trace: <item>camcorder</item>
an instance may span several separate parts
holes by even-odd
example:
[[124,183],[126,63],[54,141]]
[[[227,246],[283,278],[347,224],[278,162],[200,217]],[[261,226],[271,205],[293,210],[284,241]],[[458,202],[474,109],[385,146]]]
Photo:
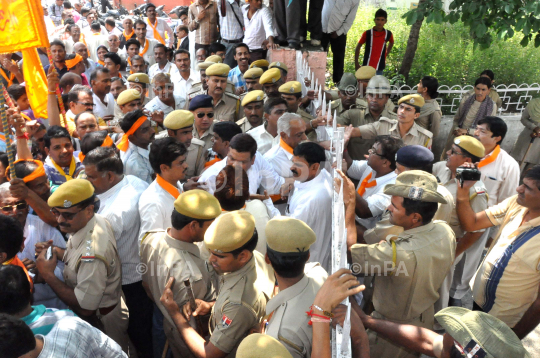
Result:
[[481,173],[478,169],[474,168],[470,168],[460,167],[456,169],[456,178],[459,182],[463,189],[463,185],[464,181],[476,181],[480,180],[481,176]]

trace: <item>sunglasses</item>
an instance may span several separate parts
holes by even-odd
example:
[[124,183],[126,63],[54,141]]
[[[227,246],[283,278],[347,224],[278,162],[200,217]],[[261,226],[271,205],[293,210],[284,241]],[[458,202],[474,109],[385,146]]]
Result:
[[204,113],[200,112],[201,113],[197,113],[197,117],[200,118],[204,118],[206,115],[208,118],[212,118],[214,117],[214,113],[212,112],[208,113]]
[[25,202],[19,202],[13,205],[8,205],[0,207],[0,210],[6,212],[13,212],[14,210],[15,209],[20,210],[24,210],[28,208],[28,204]]
[[51,211],[56,218],[58,218],[61,216],[66,220],[73,220],[74,217],[79,213],[87,207],[83,207],[78,211],[74,213],[61,212],[59,211],[55,208],[51,209]]
[[85,102],[81,102],[77,101],[76,103],[83,105],[87,107],[95,107],[96,105],[97,104]]

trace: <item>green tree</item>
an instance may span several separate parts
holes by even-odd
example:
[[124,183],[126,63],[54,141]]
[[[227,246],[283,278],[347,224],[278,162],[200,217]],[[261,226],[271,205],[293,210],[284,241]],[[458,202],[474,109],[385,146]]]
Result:
[[453,24],[461,20],[469,29],[471,38],[475,45],[483,49],[489,48],[495,37],[502,41],[512,38],[518,31],[524,35],[521,44],[524,48],[533,40],[535,48],[540,46],[540,0],[482,0],[478,1],[462,0],[453,0],[450,4],[448,14],[443,9],[443,0],[420,0],[417,8],[409,11],[403,15],[411,29],[404,59],[399,73],[407,77],[412,66],[418,42],[420,28],[424,19],[427,23],[434,22],[438,24],[445,22]]

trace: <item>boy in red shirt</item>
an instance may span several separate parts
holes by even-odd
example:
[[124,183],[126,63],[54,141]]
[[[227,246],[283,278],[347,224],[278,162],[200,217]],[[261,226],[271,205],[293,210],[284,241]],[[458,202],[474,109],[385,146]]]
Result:
[[394,41],[392,32],[384,28],[384,26],[387,22],[387,11],[380,9],[375,12],[375,26],[371,29],[364,32],[356,47],[355,56],[355,67],[357,70],[360,66],[358,61],[360,49],[364,43],[366,46],[362,66],[370,66],[376,69],[376,75],[383,75],[383,71],[385,67],[385,61],[386,57],[390,52],[393,46]]

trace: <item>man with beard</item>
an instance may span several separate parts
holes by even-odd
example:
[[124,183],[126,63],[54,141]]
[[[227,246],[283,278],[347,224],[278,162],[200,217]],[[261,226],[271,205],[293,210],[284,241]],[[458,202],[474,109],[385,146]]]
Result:
[[149,145],[155,140],[155,131],[152,129],[150,119],[146,116],[142,110],[140,109],[127,113],[121,121],[120,126],[125,133],[116,147],[121,150],[120,156],[124,165],[124,173],[133,175],[149,183],[153,182],[154,172],[149,160]]
[[[81,318],[101,329],[121,346],[124,351],[128,352],[128,338],[127,334],[128,314],[122,295],[121,284],[121,264],[118,256],[113,229],[104,217],[95,213],[97,209],[94,189],[89,181],[82,179],[73,179],[60,186],[48,199],[48,203],[57,219],[61,231],[70,235],[66,250],[53,246],[51,259],[47,260],[45,254],[47,250],[42,250],[36,262],[39,278],[45,281],[65,304],[66,304]],[[65,263],[64,275],[65,283],[53,274],[59,258]]]
[[280,72],[279,68],[272,68],[263,73],[260,78],[259,82],[263,87],[263,89],[268,98],[273,98],[280,97],[279,88],[284,82],[284,80],[281,76],[281,72]]
[[53,186],[58,186],[77,177],[83,168],[82,163],[73,154],[74,151],[71,137],[65,128],[58,126],[50,126],[44,138],[45,146],[45,150],[48,156],[47,157],[44,164],[44,168],[48,178]]
[[153,306],[142,285],[141,274],[136,270],[140,262],[138,247],[138,237],[140,225],[140,220],[138,206],[139,199],[144,190],[148,187],[147,183],[131,175],[123,175],[123,165],[114,148],[110,147],[99,147],[90,151],[84,159],[86,177],[94,187],[100,203],[98,214],[103,215],[111,225],[113,231],[122,268],[122,289],[129,312],[128,334],[141,357],[147,357],[152,355],[151,327]]
[[245,133],[251,129],[259,126],[263,124],[264,106],[264,100],[265,96],[263,91],[259,90],[254,91],[250,92],[243,98],[242,102],[242,106],[244,110],[245,117],[235,123],[241,127],[243,133]]
[[48,73],[51,65],[54,65],[60,79],[65,73],[69,72],[65,64],[65,58],[66,54],[65,47],[64,43],[58,39],[51,42],[49,47],[52,57],[53,63],[46,66],[44,68],[45,73]]

